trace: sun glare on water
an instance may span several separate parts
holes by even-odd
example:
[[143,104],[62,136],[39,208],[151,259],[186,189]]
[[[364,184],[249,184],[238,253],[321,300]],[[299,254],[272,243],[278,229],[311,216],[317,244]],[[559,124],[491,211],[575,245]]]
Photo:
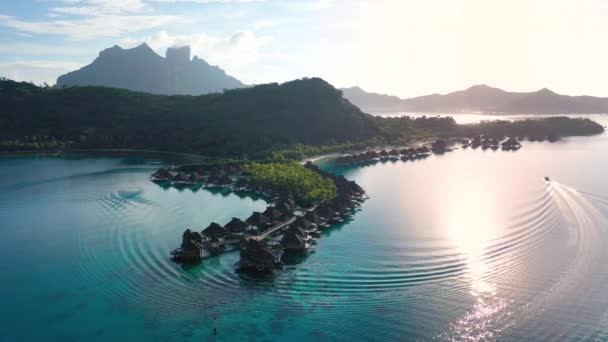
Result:
[[462,255],[467,267],[466,277],[470,285],[470,292],[475,301],[472,307],[462,316],[451,324],[451,334],[447,339],[480,341],[494,338],[498,332],[497,328],[492,324],[498,317],[506,314],[507,301],[501,298],[497,292],[496,285],[490,281],[491,268],[484,259],[484,254],[489,244],[498,234],[498,208],[487,188],[482,184],[473,181],[458,184],[447,192],[444,222],[447,237]]
[[484,276],[488,271],[488,266],[483,259],[484,251],[490,241],[496,234],[495,206],[483,185],[472,183],[459,185],[448,194],[449,205],[445,206],[446,210],[445,217],[445,225],[448,237],[462,254],[467,263],[468,275],[470,279],[472,294],[477,295],[495,291],[493,285],[485,281]]

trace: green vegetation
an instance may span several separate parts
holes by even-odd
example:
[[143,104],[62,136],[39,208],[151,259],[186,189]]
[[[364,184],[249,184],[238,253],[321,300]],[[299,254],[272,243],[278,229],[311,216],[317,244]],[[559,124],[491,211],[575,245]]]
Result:
[[305,204],[310,204],[319,201],[324,201],[335,197],[336,193],[336,187],[334,183],[331,179],[323,177],[319,174],[306,168],[298,163],[291,162],[289,163],[248,163],[243,168],[243,172],[251,174],[253,179],[272,188],[276,188],[293,193],[298,201]]
[[73,145],[71,141],[60,141],[53,137],[43,136],[39,137],[35,136],[25,136],[23,137],[14,139],[14,140],[9,139],[0,141],[0,151],[12,151],[35,150],[56,150],[69,148]]
[[539,119],[535,119],[512,121],[483,121],[477,124],[462,125],[457,127],[456,132],[463,136],[477,136],[481,134],[495,137],[516,136],[522,138],[543,138],[547,137],[556,139],[569,136],[582,136],[600,134],[604,132],[604,128],[597,123],[589,119],[585,118],[550,117]]
[[151,150],[243,159],[274,161],[300,160],[308,156],[390,144],[396,145],[433,137],[455,137],[480,135],[559,138],[564,136],[597,134],[605,131],[602,126],[588,119],[551,118],[516,121],[483,122],[479,124],[459,125],[450,117],[402,117],[394,118],[376,117],[363,112],[343,98],[341,92],[321,79],[313,78],[279,84],[275,83],[198,96],[164,96],[103,87],[75,87],[58,89],[0,79],[0,151],[63,149],[122,149]]
[[58,141],[73,141],[72,148],[87,149],[143,149],[180,152],[214,156],[247,156],[252,159],[266,157],[273,151],[288,149],[297,144],[310,145],[330,145],[355,142],[376,137],[380,132],[374,117],[364,113],[341,97],[341,92],[320,78],[291,81],[283,84],[270,84],[198,96],[169,96],[148,94],[119,89],[100,87],[42,88],[28,83],[0,80],[0,141],[14,141],[29,137],[54,137]]
[[604,133],[604,128],[596,122],[586,118],[550,117],[511,121],[501,120],[492,120],[471,124],[457,124],[453,118],[448,116],[436,116],[412,118],[404,115],[404,117],[379,119],[380,126],[389,142],[394,144],[414,138],[439,137],[443,138],[462,137],[473,137],[481,135],[496,137],[516,136],[521,138],[536,137],[549,137],[558,138],[570,136],[584,136]]

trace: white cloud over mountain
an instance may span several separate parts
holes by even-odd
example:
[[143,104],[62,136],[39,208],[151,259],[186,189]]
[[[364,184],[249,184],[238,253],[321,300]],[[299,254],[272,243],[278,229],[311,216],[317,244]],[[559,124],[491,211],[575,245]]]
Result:
[[230,73],[238,74],[240,69],[249,65],[257,60],[261,54],[262,47],[268,44],[272,39],[267,36],[258,36],[254,32],[247,30],[242,30],[231,35],[221,36],[216,36],[203,33],[183,35],[174,35],[170,34],[165,31],[160,31],[151,36],[138,39],[134,38],[127,38],[122,40],[122,44],[129,48],[137,45],[144,41],[160,55],[164,55],[167,48],[174,46],[182,46],[187,45],[191,47],[192,54],[204,59],[210,64],[219,65]]

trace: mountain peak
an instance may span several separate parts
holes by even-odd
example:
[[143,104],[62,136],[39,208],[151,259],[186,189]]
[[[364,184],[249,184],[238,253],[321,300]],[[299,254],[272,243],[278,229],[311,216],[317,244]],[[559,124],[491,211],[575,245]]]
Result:
[[470,92],[481,93],[496,92],[504,92],[500,89],[489,86],[485,84],[480,84],[478,85],[474,85],[470,87],[465,91]]
[[157,55],[151,47],[145,42],[142,43],[134,48],[130,49],[131,50],[146,53],[151,53],[155,55]]
[[349,92],[364,93],[366,93],[361,87],[357,86],[353,86],[351,87],[346,87],[341,89],[341,90]]
[[190,55],[191,51],[189,46],[179,46],[174,47],[169,47],[166,52],[166,58],[168,62],[183,64],[190,62]]
[[226,89],[241,88],[245,85],[235,78],[228,75],[219,67],[213,66],[198,58],[190,59],[191,51],[189,46],[171,47],[166,50],[166,59],[157,54],[146,42],[129,49],[124,49],[116,45],[100,52],[99,57],[90,64],[80,69],[61,76],[57,80],[57,86],[92,85],[105,86],[159,94],[175,95],[180,94],[198,95],[206,93],[220,92]]
[[493,89],[493,88],[485,84],[476,84],[478,85],[474,85],[468,88],[467,90],[471,90],[486,89]]
[[556,93],[551,90],[547,88],[543,88],[539,90],[535,93],[542,95],[557,95],[557,93]]

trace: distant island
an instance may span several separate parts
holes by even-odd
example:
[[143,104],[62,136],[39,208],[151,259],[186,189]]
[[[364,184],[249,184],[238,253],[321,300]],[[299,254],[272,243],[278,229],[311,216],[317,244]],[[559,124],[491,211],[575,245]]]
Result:
[[210,65],[205,61],[195,56],[191,59],[189,46],[167,48],[166,59],[156,53],[145,43],[134,48],[124,49],[116,45],[100,52],[98,57],[90,64],[80,69],[61,76],[57,79],[56,87],[81,86],[103,86],[157,94],[174,95],[197,95],[209,93],[220,92],[225,89],[241,88],[245,86],[242,82],[233,77],[228,75],[219,67]]
[[388,112],[449,113],[472,113],[470,112],[513,114],[589,114],[608,113],[608,98],[585,96],[570,96],[558,94],[546,88],[533,92],[510,92],[485,85],[476,85],[465,90],[453,92],[443,95],[435,94],[405,99],[389,95],[367,92],[358,87],[343,88],[344,97],[367,112]]

